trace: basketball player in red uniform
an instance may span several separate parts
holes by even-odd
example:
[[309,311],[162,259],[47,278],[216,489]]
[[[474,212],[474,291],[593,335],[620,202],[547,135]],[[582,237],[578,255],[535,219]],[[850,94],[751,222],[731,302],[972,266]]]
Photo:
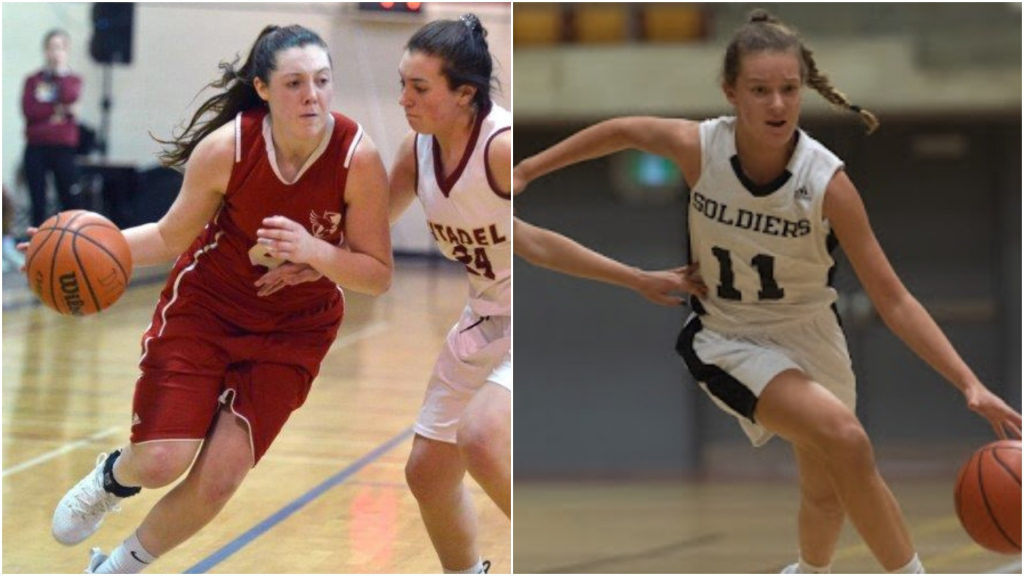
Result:
[[162,158],[168,166],[186,166],[183,185],[175,202],[161,221],[125,230],[136,266],[147,266],[177,259],[142,342],[142,374],[135,387],[130,444],[99,460],[95,469],[66,494],[53,515],[53,534],[62,544],[75,545],[94,533],[106,513],[142,489],[163,487],[186,476],[153,507],[138,529],[108,557],[95,548],[87,571],[98,573],[135,573],[196,533],[215,517],[275,439],[291,412],[302,405],[344,315],[343,288],[378,296],[389,288],[393,266],[388,223],[387,174],[375,147],[356,122],[329,109],[333,94],[333,72],[327,46],[314,32],[298,26],[264,28],[240,69],[223,63],[223,78],[210,86],[224,90],[203,103],[184,132],[173,140]]

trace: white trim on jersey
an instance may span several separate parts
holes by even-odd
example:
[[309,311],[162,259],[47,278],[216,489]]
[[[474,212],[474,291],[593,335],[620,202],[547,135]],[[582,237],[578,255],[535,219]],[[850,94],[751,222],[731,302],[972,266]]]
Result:
[[157,335],[146,338],[143,343],[143,353],[139,361],[140,368],[143,362],[148,353],[148,344],[152,339],[161,337],[167,326],[166,311],[177,301],[179,294],[179,286],[181,281],[187,273],[191,272],[199,262],[200,257],[218,246],[219,239],[224,231],[220,231],[216,234],[213,242],[198,249],[193,256],[194,262],[182,270],[175,279],[172,291],[172,297],[161,311],[161,328]]
[[237,112],[235,119],[235,164],[241,161],[242,154],[241,143],[241,124],[242,112]]
[[325,132],[317,147],[296,174],[292,181],[288,181],[282,176],[277,161],[272,134],[271,116],[268,114],[263,118],[262,129],[268,161],[275,175],[281,183],[287,186],[291,186],[298,182],[304,174],[325,152],[332,138],[336,122],[333,114],[328,114]]
[[344,162],[344,168],[346,169],[350,168],[350,164],[358,145],[364,133],[362,125],[357,123],[358,130],[351,143]]

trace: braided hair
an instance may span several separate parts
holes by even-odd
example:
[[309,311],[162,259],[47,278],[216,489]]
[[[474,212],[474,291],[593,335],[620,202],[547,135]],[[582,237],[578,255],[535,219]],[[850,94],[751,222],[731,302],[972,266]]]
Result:
[[748,54],[769,51],[779,52],[792,50],[799,54],[802,81],[821,95],[824,99],[835,107],[858,114],[867,127],[867,134],[872,133],[879,125],[879,121],[873,113],[851,102],[847,96],[833,87],[827,75],[821,72],[818,68],[812,52],[802,41],[796,31],[768,12],[762,9],[756,9],[750,13],[747,22],[737,30],[727,48],[723,68],[723,81],[730,86],[734,86],[739,73],[741,56]]
[[498,84],[493,75],[493,63],[486,38],[487,32],[476,15],[467,12],[457,20],[437,20],[424,25],[411,37],[406,46],[408,52],[419,52],[440,58],[443,62],[442,71],[448,82],[449,89],[453,90],[468,84],[476,89],[473,101],[478,111],[490,108],[492,88]]

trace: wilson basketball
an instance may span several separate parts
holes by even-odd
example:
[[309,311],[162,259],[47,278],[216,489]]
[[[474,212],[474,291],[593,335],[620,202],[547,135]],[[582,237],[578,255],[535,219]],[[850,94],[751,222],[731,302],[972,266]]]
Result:
[[132,272],[132,263],[129,245],[120,230],[108,219],[96,213],[82,210],[72,210],[59,213],[45,221],[31,240],[26,253],[26,272],[31,289],[44,304],[61,314],[83,316],[104,310],[116,302],[125,291]]
[[960,471],[955,492],[956,511],[963,527],[976,543],[991,551],[1009,554],[1021,554],[1021,442],[1017,440],[1001,440],[984,446],[978,449]]

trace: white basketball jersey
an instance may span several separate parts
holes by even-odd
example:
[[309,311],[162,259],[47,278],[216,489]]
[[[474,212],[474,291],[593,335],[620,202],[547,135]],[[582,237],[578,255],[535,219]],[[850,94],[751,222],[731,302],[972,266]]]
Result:
[[805,132],[798,130],[796,146],[785,173],[772,183],[758,186],[745,176],[740,165],[735,143],[735,117],[725,117],[702,122],[700,126],[702,173],[690,195],[689,222],[691,261],[698,262],[708,293],[706,298],[694,301],[694,308],[702,314],[706,327],[727,332],[764,329],[806,319],[825,309],[835,301],[836,293],[830,283],[834,261],[829,252],[836,242],[822,211],[826,188],[836,172],[843,167],[842,161]]
[[493,104],[491,110],[478,120],[459,165],[446,178],[442,174],[438,145],[433,135],[416,135],[417,193],[424,207],[429,229],[444,255],[465,265],[469,279],[469,306],[478,316],[511,315],[511,194],[502,192],[487,168],[487,152],[492,141],[499,133],[511,129],[511,113]]

